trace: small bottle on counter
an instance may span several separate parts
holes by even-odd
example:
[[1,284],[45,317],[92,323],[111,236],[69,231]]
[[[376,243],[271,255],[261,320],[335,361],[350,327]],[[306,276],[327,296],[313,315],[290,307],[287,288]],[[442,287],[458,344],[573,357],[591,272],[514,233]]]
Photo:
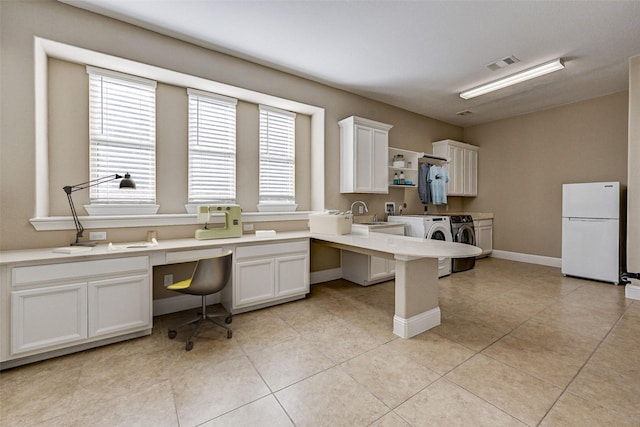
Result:
[[404,173],[405,172],[401,171],[399,177],[399,183],[400,185],[404,185],[405,184],[405,180]]
[[394,185],[398,185],[399,183],[399,179],[398,174],[396,171],[394,174],[393,183]]

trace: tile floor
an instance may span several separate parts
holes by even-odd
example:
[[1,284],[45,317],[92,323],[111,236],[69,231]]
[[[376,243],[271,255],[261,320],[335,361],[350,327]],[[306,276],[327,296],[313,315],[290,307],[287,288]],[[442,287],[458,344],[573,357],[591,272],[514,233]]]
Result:
[[234,337],[227,341],[224,331],[208,327],[195,341],[195,348],[187,354],[181,334],[173,341],[167,338],[167,327],[185,312],[156,318],[151,336],[0,372],[0,423],[4,426],[336,426],[640,426],[640,301],[625,300],[623,287],[563,277],[559,269],[490,258],[479,261],[475,269],[439,280],[442,325],[407,341],[392,335],[394,282],[364,288],[341,280],[313,286],[307,299],[233,317]]

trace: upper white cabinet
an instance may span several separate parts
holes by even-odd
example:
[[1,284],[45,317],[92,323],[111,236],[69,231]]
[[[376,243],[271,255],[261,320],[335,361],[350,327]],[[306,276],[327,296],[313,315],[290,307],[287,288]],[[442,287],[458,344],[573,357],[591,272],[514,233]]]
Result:
[[382,123],[354,116],[339,121],[340,133],[340,193],[388,193],[388,135],[392,125]]
[[478,155],[479,147],[464,143],[452,140],[444,140],[433,143],[433,155],[446,158],[450,161],[448,166],[449,174],[449,182],[447,186],[447,194],[450,196],[467,196],[472,197],[477,196],[478,182]]

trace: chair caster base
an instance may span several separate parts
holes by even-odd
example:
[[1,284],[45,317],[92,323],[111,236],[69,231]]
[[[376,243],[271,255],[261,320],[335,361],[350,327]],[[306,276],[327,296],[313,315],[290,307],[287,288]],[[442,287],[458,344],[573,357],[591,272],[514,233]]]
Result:
[[177,331],[175,330],[169,330],[168,333],[168,337],[171,339],[175,339],[177,335]]
[[191,351],[193,349],[194,343],[191,341],[187,341],[185,347],[186,351]]

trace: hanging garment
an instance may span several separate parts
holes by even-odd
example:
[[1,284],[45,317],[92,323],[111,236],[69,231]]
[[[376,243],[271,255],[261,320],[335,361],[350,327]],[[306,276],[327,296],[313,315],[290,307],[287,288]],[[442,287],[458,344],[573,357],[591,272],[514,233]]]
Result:
[[448,171],[446,167],[436,166],[432,166],[429,170],[429,175],[432,204],[447,204],[447,195],[446,184],[449,180],[449,176]]
[[429,172],[431,165],[424,163],[420,166],[418,180],[418,191],[419,197],[423,205],[431,204],[431,198],[430,183],[428,178]]

